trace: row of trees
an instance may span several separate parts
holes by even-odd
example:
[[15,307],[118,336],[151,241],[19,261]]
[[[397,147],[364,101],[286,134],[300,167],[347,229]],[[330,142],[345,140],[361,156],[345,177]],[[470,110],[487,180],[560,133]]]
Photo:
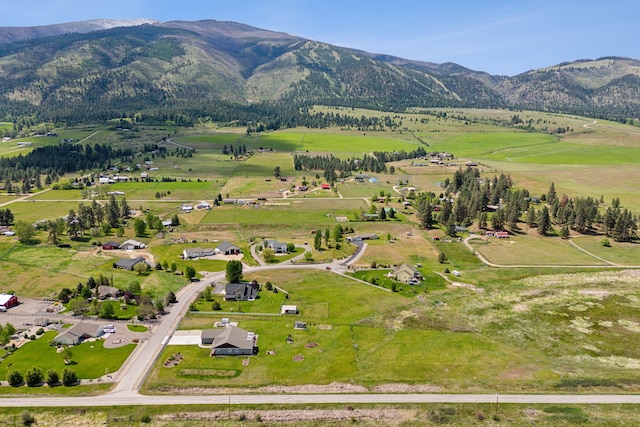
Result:
[[50,369],[45,373],[40,367],[32,367],[23,374],[19,371],[14,369],[7,370],[7,380],[10,386],[15,387],[19,387],[26,383],[27,386],[32,387],[40,386],[45,383],[50,387],[58,386],[62,382],[62,384],[67,387],[76,385],[79,381],[76,372],[70,368],[65,368],[62,373],[62,380],[60,382],[60,377],[57,371]]

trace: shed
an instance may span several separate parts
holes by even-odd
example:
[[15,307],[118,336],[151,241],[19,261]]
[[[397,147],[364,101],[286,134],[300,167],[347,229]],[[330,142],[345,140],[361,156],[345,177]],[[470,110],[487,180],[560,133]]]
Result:
[[17,296],[12,294],[6,294],[2,293],[1,295],[0,293],[0,306],[7,308],[7,309],[15,306],[19,304],[19,302]]
[[127,258],[123,258],[114,263],[114,268],[119,268],[125,270],[131,271],[133,270],[135,265],[141,262],[146,262],[144,258],[142,257],[132,258],[134,259]]
[[299,314],[299,312],[296,305],[282,305],[281,310],[281,314]]
[[104,250],[115,250],[120,248],[120,244],[116,242],[108,242],[104,244],[103,243],[102,248]]

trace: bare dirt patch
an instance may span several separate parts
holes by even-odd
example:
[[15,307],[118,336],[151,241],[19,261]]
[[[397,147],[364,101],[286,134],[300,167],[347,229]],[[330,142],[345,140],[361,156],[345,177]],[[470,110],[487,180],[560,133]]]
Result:
[[309,342],[304,346],[307,348],[314,348],[318,346],[319,344],[316,342]]
[[376,386],[371,389],[372,392],[393,393],[425,393],[440,392],[442,391],[441,387],[433,385],[425,384],[413,384],[393,383],[388,384],[384,384]]
[[296,354],[298,355],[293,356],[292,360],[295,362],[300,362],[304,360],[305,358],[305,356],[300,354]]

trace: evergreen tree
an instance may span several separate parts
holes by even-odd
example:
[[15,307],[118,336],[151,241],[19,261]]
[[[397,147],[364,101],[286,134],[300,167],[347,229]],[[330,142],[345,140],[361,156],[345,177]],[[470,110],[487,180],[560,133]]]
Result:
[[541,235],[547,235],[551,227],[551,223],[550,218],[549,211],[547,207],[543,206],[538,219],[538,233]]

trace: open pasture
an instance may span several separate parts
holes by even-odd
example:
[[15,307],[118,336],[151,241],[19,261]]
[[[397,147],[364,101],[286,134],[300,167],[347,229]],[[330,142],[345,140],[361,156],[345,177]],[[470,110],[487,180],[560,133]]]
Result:
[[628,266],[640,266],[640,247],[637,243],[623,242],[616,242],[608,237],[611,247],[606,247],[602,245],[603,236],[579,236],[581,237],[572,239],[572,243],[581,248],[601,258],[613,263]]
[[[195,180],[191,182],[127,182],[112,184],[107,187],[108,191],[123,191],[127,200],[147,200],[178,201],[188,203],[203,200],[211,202],[219,193],[221,183],[216,180],[200,181]],[[156,199],[156,193],[163,193],[167,195],[160,199]]]
[[605,263],[580,251],[568,242],[556,237],[537,237],[533,233],[528,236],[513,236],[507,239],[492,238],[485,241],[478,239],[474,239],[470,241],[475,250],[492,263],[509,266],[528,265],[541,265],[578,266],[582,265],[593,266],[605,266]]
[[347,216],[351,210],[366,206],[363,200],[341,199],[322,200],[298,199],[284,199],[280,201],[270,201],[261,206],[222,205],[209,211],[203,219],[201,224],[240,224],[253,225],[258,224],[275,225],[279,224],[300,226],[308,224],[310,228],[319,225],[337,225],[336,216]]

